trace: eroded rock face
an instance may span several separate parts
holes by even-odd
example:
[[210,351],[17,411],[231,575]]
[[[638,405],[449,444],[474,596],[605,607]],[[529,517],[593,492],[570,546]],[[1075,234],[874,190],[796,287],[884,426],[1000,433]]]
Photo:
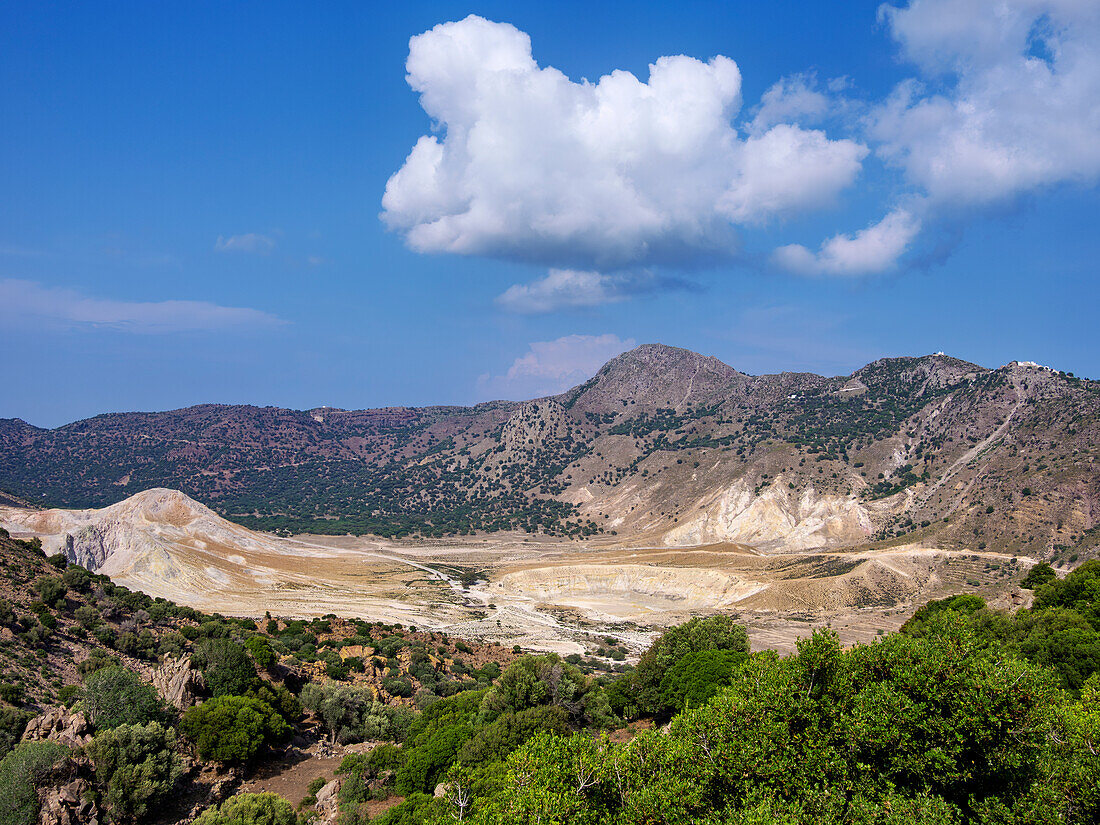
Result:
[[243,773],[241,768],[233,766],[226,767],[217,763],[204,763],[200,766],[197,776],[194,776],[193,787],[198,793],[193,793],[188,800],[190,810],[185,822],[189,822],[206,810],[226,800],[235,793],[241,784]]
[[155,569],[162,575],[176,572],[170,553],[177,540],[190,538],[239,546],[246,548],[263,541],[249,531],[222,519],[210,509],[178,491],[155,488],[136,494],[125,500],[101,509],[81,510],[28,510],[0,507],[0,519],[11,528],[28,531],[40,537],[47,553],[63,552],[71,562],[113,577],[121,573]]
[[664,535],[665,545],[686,546],[718,542],[731,542],[766,548],[771,545],[796,550],[856,544],[867,540],[874,530],[876,503],[866,503],[854,497],[819,494],[811,487],[796,491],[789,490],[784,479],[780,476],[774,484],[757,494],[746,481],[740,480],[708,501],[701,502],[696,512]]
[[341,780],[337,778],[330,781],[317,792],[315,807],[320,817],[318,821],[322,823],[331,823],[336,821],[339,813],[337,805],[338,801],[337,796]]
[[23,741],[39,741],[46,740],[56,742],[70,748],[82,747],[92,740],[92,727],[83,712],[72,712],[62,706],[48,710],[30,721],[22,737]]
[[60,550],[64,553],[69,561],[79,565],[93,572],[97,570],[104,564],[111,552],[112,543],[109,539],[103,527],[99,525],[88,525],[72,533],[65,534]]
[[166,656],[162,665],[153,672],[152,682],[165,700],[179,710],[184,710],[196,703],[196,695],[206,689],[205,680],[201,671],[195,668],[189,656],[178,657]]

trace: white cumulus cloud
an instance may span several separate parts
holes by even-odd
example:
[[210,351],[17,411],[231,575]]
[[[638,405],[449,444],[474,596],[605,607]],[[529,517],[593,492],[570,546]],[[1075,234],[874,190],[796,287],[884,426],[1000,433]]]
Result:
[[[838,235],[824,242],[816,254],[798,244],[777,248],[772,260],[789,270],[803,273],[849,275],[875,273],[892,267],[913,243],[922,224],[965,221],[966,210],[1002,202],[1061,183],[1096,185],[1100,173],[1100,2],[1085,0],[914,0],[904,7],[882,5],[879,15],[918,74],[899,83],[885,100],[870,107],[863,123],[866,137],[886,164],[898,170],[911,195],[901,202],[918,205],[919,218],[908,209],[896,207],[883,221],[852,236]],[[815,99],[797,85],[776,89],[771,108],[814,109]],[[766,101],[757,119],[768,113]]]
[[[803,121],[812,123],[819,121],[835,109],[835,101],[818,89],[812,75],[799,74],[781,79],[765,92],[749,126],[749,131],[754,134],[760,133],[777,124]],[[843,79],[830,81],[830,86],[843,85]]]
[[825,241],[816,253],[797,243],[778,248],[773,255],[774,262],[783,269],[800,274],[819,275],[857,276],[881,272],[895,265],[896,261],[907,249],[920,230],[921,221],[907,210],[895,210],[878,222],[850,236],[839,234]]
[[1095,183],[1100,177],[1100,3],[1091,0],[916,0],[903,9],[885,5],[880,11],[905,56],[917,66],[923,77],[904,82],[870,115],[869,136],[879,142],[878,151],[936,203],[961,206],[994,202],[1061,182]]
[[659,277],[649,271],[608,274],[586,270],[551,269],[545,277],[525,284],[515,284],[496,298],[497,305],[508,311],[527,314],[545,313],[563,309],[591,307],[623,301],[635,296],[663,289],[686,288],[687,283],[674,279]]
[[522,400],[560,393],[590,378],[609,360],[635,346],[634,339],[621,339],[616,335],[608,333],[600,335],[568,335],[552,341],[530,343],[527,353],[515,359],[504,375],[482,374],[477,381],[478,396],[483,399],[497,399]]
[[106,329],[144,334],[243,329],[277,325],[285,323],[274,315],[251,308],[227,307],[202,301],[172,300],[153,302],[123,301],[90,297],[70,289],[43,286],[35,282],[17,279],[0,279],[0,320],[13,325],[46,325],[78,329]]
[[528,35],[513,27],[471,15],[462,21],[442,24],[411,39],[406,76],[437,132],[420,138],[400,169],[387,182],[381,219],[416,251],[476,255],[541,263],[563,269],[608,271],[650,265],[687,265],[736,253],[735,227],[827,204],[856,178],[868,149],[852,139],[830,140],[825,133],[786,123],[769,124],[742,138],[731,123],[741,107],[741,76],[735,61],[720,55],[706,62],[684,56],[660,57],[650,67],[647,81],[619,69],[594,82],[574,81],[555,68],[536,64]]

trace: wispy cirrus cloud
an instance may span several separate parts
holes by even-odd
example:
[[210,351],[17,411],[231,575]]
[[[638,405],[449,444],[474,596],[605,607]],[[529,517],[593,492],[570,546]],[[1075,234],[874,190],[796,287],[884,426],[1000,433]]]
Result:
[[276,240],[270,236],[258,233],[246,233],[237,235],[227,236],[219,235],[215,243],[215,250],[221,252],[237,252],[255,254],[268,254],[276,247]]
[[62,328],[93,330],[100,329],[145,334],[155,334],[197,331],[229,331],[278,326],[287,322],[272,314],[251,308],[223,306],[203,301],[175,300],[148,302],[115,300],[88,296],[72,289],[44,286],[37,282],[18,279],[2,279],[0,283],[0,322],[12,326],[30,324],[39,327],[43,325]]

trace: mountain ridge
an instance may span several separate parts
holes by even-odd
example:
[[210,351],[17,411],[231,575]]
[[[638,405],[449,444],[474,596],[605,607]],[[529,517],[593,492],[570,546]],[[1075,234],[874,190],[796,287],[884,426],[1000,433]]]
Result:
[[978,371],[989,372],[1007,368],[1020,363],[1043,367],[1033,362],[1012,361],[998,368],[988,368],[938,353],[919,356],[888,356],[875,360],[847,375],[830,376],[806,371],[787,371],[759,374],[745,373],[713,356],[706,356],[688,349],[655,343],[639,345],[611,359],[601,367],[593,378],[561,393],[520,400],[492,399],[470,405],[454,404],[433,404],[421,406],[397,405],[367,408],[349,409],[324,405],[310,408],[300,409],[270,405],[224,402],[206,402],[163,410],[138,410],[105,412],[52,427],[41,427],[18,417],[0,418],[0,424],[22,426],[35,431],[51,432],[117,416],[153,416],[202,410],[248,409],[253,410],[274,410],[322,415],[333,413],[358,414],[367,413],[399,417],[411,412],[431,413],[482,412],[504,407],[511,408],[524,403],[550,398],[564,398],[576,393],[622,360],[643,352],[660,351],[682,353],[717,364],[740,377],[748,379],[795,379],[804,378],[828,381],[853,377],[877,365],[893,362],[921,361],[925,359],[941,358],[971,367]]
[[528,530],[580,537],[612,532],[667,544],[689,534],[701,540],[740,541],[749,533],[780,544],[784,529],[798,533],[803,546],[881,541],[930,530],[945,539],[1003,546],[1049,556],[1079,540],[1100,521],[1100,490],[1094,460],[1100,457],[1100,384],[1024,361],[990,369],[942,354],[878,359],[844,377],[790,372],[756,377],[689,350],[647,343],[612,359],[589,380],[560,394],[520,402],[492,401],[469,407],[451,406],[292,410],[244,405],[201,405],[156,413],[109,413],[46,430],[15,419],[0,420],[0,487],[23,499],[65,507],[105,506],[148,486],[178,488],[249,527],[306,532],[367,532],[392,536]]

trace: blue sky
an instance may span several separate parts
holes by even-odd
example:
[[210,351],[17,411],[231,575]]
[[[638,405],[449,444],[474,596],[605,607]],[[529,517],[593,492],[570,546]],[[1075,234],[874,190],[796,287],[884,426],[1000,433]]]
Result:
[[466,403],[558,391],[634,343],[659,342],[709,353],[748,373],[796,370],[844,374],[878,357],[942,351],[989,366],[1025,358],[1095,377],[1100,369],[1094,326],[1100,241],[1100,64],[1096,5],[1053,0],[1015,0],[993,15],[982,2],[931,0],[889,11],[874,3],[777,2],[592,4],[5,3],[0,9],[0,414],[48,427],[106,411],[167,409],[203,402],[346,407]]

